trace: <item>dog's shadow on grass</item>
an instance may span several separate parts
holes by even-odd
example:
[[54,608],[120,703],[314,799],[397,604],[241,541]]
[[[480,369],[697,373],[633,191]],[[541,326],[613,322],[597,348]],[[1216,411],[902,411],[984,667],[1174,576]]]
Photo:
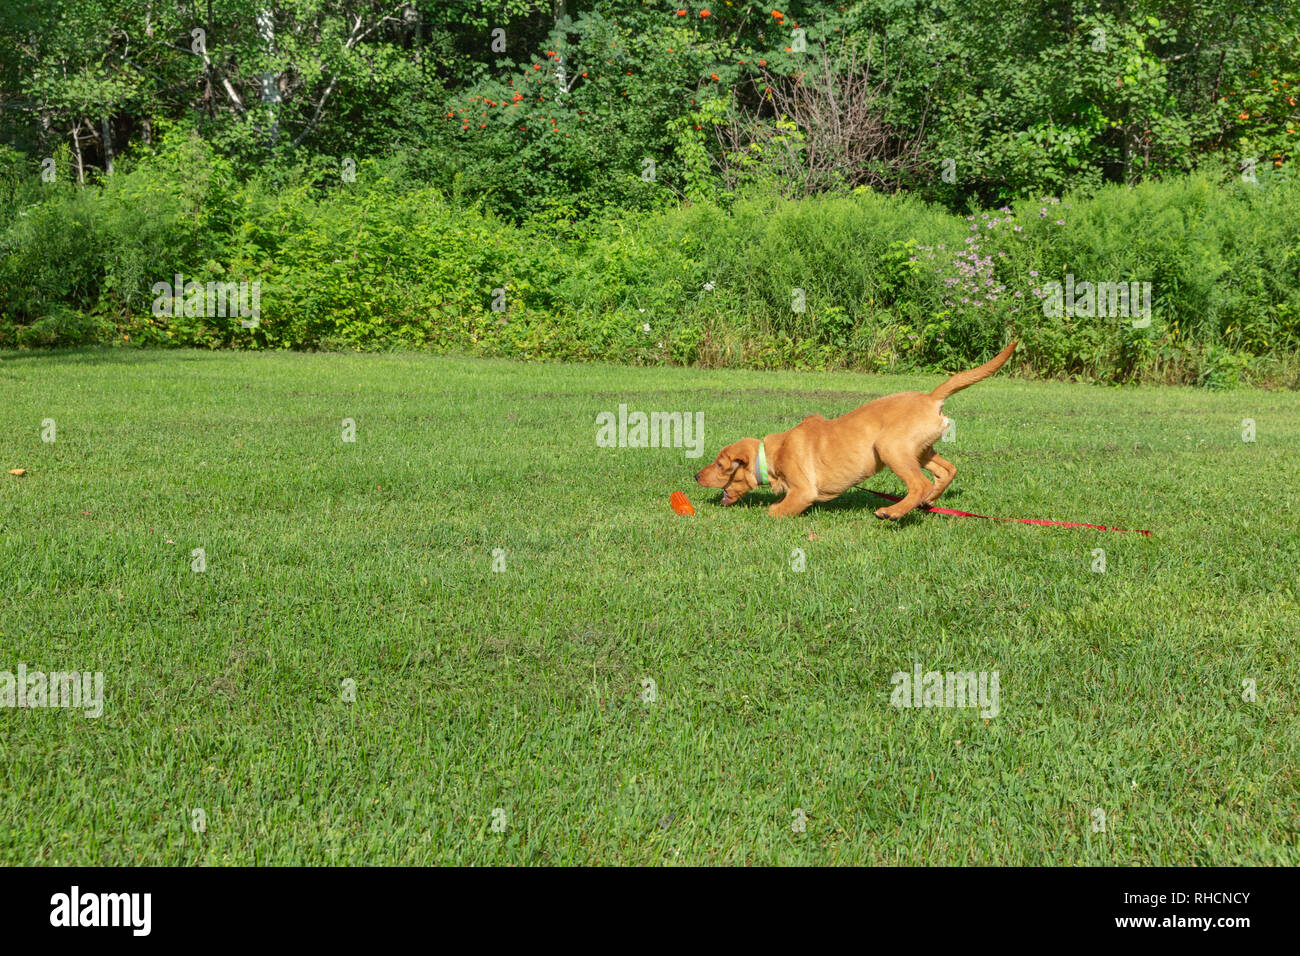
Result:
[[[876,509],[894,504],[892,500],[880,496],[865,488],[855,488],[830,501],[814,503],[804,512],[804,516],[824,511],[830,513],[843,511],[866,512],[873,516]],[[768,508],[782,498],[769,492],[751,492],[734,504],[726,507],[739,509]],[[896,522],[903,525],[911,524],[918,516],[924,516],[927,510],[920,506]],[[960,491],[944,495],[945,502],[962,497]],[[710,503],[721,509],[720,496],[712,499]]]

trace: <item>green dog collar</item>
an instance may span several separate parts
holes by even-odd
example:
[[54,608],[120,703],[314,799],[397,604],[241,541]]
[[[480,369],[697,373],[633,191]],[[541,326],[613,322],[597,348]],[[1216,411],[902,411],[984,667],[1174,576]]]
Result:
[[768,470],[764,444],[760,441],[756,464],[756,476],[759,484],[765,484],[769,483]]

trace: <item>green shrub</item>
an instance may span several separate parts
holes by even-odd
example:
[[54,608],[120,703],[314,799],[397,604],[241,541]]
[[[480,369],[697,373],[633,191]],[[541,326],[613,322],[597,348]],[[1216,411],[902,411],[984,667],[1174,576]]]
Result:
[[[231,347],[466,350],[522,357],[763,367],[950,370],[978,363],[1013,335],[1023,343],[1016,362],[1028,374],[1109,382],[1170,381],[1220,388],[1262,380],[1292,381],[1300,330],[1300,183],[1280,173],[1222,187],[1202,176],[1034,199],[958,217],[915,198],[857,190],[850,195],[794,200],[754,193],[727,208],[705,201],[570,224],[536,217],[523,227],[463,206],[407,176],[405,158],[361,162],[346,182],[332,159],[242,182],[196,138],[167,136],[154,151],[124,166],[102,186],[50,183],[31,191],[0,231],[0,344],[26,346],[128,338],[131,343]],[[245,329],[236,315],[153,316],[154,284],[178,274],[196,282],[260,282],[261,323]],[[1151,321],[1044,311],[1048,285],[1069,277],[1094,283],[1151,283]]]
[[103,195],[95,190],[84,190],[65,183],[56,182],[43,185],[41,200],[18,207],[0,237],[0,342],[18,345],[17,330],[69,309],[82,312],[93,310],[101,288],[105,252],[102,241]]

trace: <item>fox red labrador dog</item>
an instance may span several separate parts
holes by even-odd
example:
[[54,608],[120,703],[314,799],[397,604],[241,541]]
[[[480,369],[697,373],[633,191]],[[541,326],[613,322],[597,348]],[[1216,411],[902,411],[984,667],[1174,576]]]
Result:
[[[951,422],[941,413],[947,397],[994,374],[1009,358],[1018,344],[1014,341],[989,362],[951,377],[931,393],[907,392],[882,397],[833,420],[815,414],[788,431],[767,435],[761,440],[747,436],[723,448],[714,462],[697,473],[696,480],[701,486],[723,488],[722,505],[731,505],[761,484],[770,483],[774,492],[785,496],[768,509],[773,516],[799,515],[813,503],[831,500],[888,466],[906,485],[907,495],[898,503],[874,511],[877,518],[898,520],[918,506],[929,506],[948,488],[956,473],[955,466],[935,453],[933,446]],[[923,469],[935,477],[931,483]]]

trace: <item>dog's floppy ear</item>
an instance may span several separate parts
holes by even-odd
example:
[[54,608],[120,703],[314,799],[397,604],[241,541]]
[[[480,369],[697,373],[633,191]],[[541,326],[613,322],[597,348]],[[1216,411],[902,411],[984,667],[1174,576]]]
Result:
[[756,460],[759,441],[754,438],[747,437],[736,442],[726,449],[729,456],[736,462],[747,467],[752,466]]

